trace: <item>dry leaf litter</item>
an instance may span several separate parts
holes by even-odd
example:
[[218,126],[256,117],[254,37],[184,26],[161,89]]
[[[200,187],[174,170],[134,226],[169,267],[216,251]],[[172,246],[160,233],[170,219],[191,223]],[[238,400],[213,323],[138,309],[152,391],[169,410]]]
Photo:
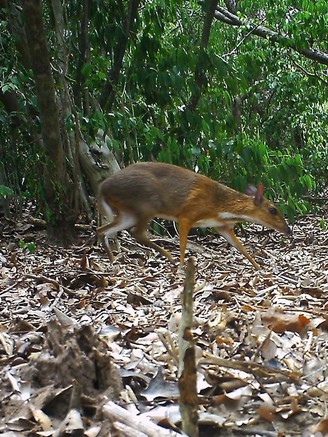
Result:
[[[139,245],[124,231],[119,238],[121,247],[112,266],[103,250],[93,243],[94,230],[80,226],[78,245],[67,250],[47,245],[44,232],[29,224],[2,221],[0,260],[0,432],[2,436],[115,436],[180,435],[180,416],[178,404],[177,368],[178,360],[177,341],[181,307],[180,296],[184,280],[184,271]],[[205,237],[191,235],[188,255],[195,256],[196,278],[194,294],[194,334],[197,350],[197,385],[199,397],[199,436],[328,436],[327,402],[328,398],[327,342],[328,338],[328,233],[320,227],[320,218],[308,216],[293,226],[294,237],[290,240],[256,226],[248,226],[238,233],[264,269],[258,272],[236,251],[221,238],[211,234]],[[154,237],[178,258],[178,238]],[[27,243],[32,241],[36,249],[34,253]]]

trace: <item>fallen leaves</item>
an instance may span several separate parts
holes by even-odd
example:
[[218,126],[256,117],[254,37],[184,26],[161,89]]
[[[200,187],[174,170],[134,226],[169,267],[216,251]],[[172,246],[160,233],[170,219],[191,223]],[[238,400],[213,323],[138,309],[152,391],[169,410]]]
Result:
[[[178,434],[181,418],[178,407],[178,342],[184,272],[159,257],[141,248],[124,233],[119,237],[126,240],[114,263],[110,264],[105,254],[98,249],[82,245],[88,238],[82,234],[80,246],[67,250],[46,246],[42,232],[28,229],[29,241],[35,241],[36,251],[32,253],[17,243],[24,240],[25,227],[20,225],[13,234],[10,228],[2,237],[0,255],[0,412],[1,419],[0,432],[46,436],[76,435],[101,436],[115,432],[121,435],[150,435],[151,423],[157,436],[167,434],[157,424],[165,425]],[[317,227],[315,243],[305,242],[310,223],[314,229],[317,221],[308,217],[306,223],[294,227],[297,244],[280,247],[278,242],[267,241],[262,256],[263,271],[255,272],[242,257],[220,239],[209,237],[196,247],[196,283],[194,293],[194,325],[192,329],[195,351],[200,430],[210,435],[234,435],[241,430],[251,435],[303,435],[309,437],[316,433],[327,434],[326,405],[328,398],[327,360],[328,280],[327,235]],[[175,244],[175,255],[178,259],[176,240],[170,240],[170,251]],[[250,240],[262,236],[257,230]]]
[[262,318],[264,325],[269,327],[273,331],[277,333],[283,333],[287,331],[295,332],[301,334],[305,332],[308,328],[311,322],[311,320],[303,314],[287,314],[283,312],[275,312],[274,315],[271,311],[270,314],[264,314]]

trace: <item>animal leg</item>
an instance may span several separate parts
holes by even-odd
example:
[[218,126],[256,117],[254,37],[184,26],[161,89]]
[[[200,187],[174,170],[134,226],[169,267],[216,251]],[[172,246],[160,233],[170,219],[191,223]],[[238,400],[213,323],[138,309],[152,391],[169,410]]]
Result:
[[159,246],[148,238],[147,233],[147,231],[148,223],[150,219],[146,218],[142,218],[144,219],[139,219],[138,222],[133,230],[133,235],[138,242],[155,250],[167,258],[172,262],[174,262],[172,255],[167,251],[163,248]]
[[180,219],[179,222],[179,228],[180,248],[180,266],[182,267],[184,264],[184,260],[187,243],[188,235],[191,227],[189,222],[188,220]]
[[113,255],[109,245],[108,239],[119,231],[133,227],[136,223],[136,217],[133,215],[126,212],[121,212],[119,211],[112,222],[98,228],[97,232],[105,250],[109,257],[112,263],[113,261]]
[[259,265],[247,251],[243,244],[241,242],[236,236],[234,233],[233,229],[232,229],[225,227],[221,227],[217,228],[217,230],[220,235],[221,235],[233,246],[242,254],[249,260],[256,270],[258,270],[261,268]]

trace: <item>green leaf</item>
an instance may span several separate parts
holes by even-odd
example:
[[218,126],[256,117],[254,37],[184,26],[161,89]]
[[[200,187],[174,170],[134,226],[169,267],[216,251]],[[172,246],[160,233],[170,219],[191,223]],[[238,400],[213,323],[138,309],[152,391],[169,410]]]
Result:
[[2,185],[0,185],[0,198],[8,198],[13,197],[14,193],[14,191],[9,187]]

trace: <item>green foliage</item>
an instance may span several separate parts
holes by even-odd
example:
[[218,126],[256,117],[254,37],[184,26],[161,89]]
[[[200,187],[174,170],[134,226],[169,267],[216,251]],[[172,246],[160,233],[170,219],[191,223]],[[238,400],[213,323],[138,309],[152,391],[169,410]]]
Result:
[[42,191],[43,177],[42,167],[43,151],[35,140],[40,134],[40,128],[38,121],[32,122],[31,115],[38,113],[34,88],[31,79],[31,72],[25,69],[20,60],[20,56],[15,47],[15,40],[10,33],[6,22],[0,20],[1,43],[0,48],[0,90],[7,99],[0,99],[0,149],[1,159],[6,175],[4,182],[6,187],[0,186],[0,196],[12,197],[17,196],[20,200],[28,198],[39,199]]
[[[196,111],[188,111],[185,104],[195,90],[194,74],[197,62],[199,41],[192,48],[188,39],[201,34],[202,21],[198,8],[193,9],[199,20],[194,20],[191,27],[183,12],[178,7],[174,21],[178,23],[173,33],[169,20],[159,28],[155,19],[157,4],[149,5],[143,22],[149,33],[140,33],[140,45],[130,52],[131,62],[127,70],[128,79],[123,98],[126,103],[123,111],[115,112],[112,119],[116,138],[121,138],[124,161],[155,159],[189,166],[243,190],[249,182],[264,181],[270,198],[281,198],[282,207],[291,219],[295,214],[307,212],[311,206],[304,199],[306,193],[324,188],[327,167],[327,149],[324,145],[327,122],[327,112],[324,107],[325,91],[318,87],[318,78],[305,75],[293,62],[298,62],[306,69],[306,63],[302,58],[286,54],[285,48],[273,46],[264,40],[248,39],[239,47],[238,55],[224,59],[220,54],[232,51],[240,35],[230,28],[222,28],[222,24],[214,23],[212,32],[211,45],[201,60],[201,64],[206,73],[207,84]],[[290,13],[293,17],[293,22],[286,31],[291,38],[301,17],[294,17],[291,7],[287,2],[281,6],[272,5],[272,25],[278,29],[280,24]],[[236,95],[244,99],[241,106],[241,121],[243,132],[239,134],[231,108]],[[243,2],[244,12],[255,14],[257,4]],[[263,7],[263,2],[258,2],[258,8]],[[298,33],[294,39],[298,43]]]
[[[246,24],[242,27],[232,27],[217,21],[213,21],[208,48],[200,51],[200,42],[203,34],[204,12],[198,1],[158,0],[143,3],[132,26],[118,81],[115,85],[115,99],[110,113],[101,110],[97,102],[117,60],[119,45],[124,37],[129,1],[91,2],[88,26],[88,53],[85,59],[81,58],[83,2],[65,4],[65,43],[70,49],[66,77],[73,90],[73,96],[83,138],[93,142],[99,128],[111,134],[110,146],[123,164],[141,160],[156,160],[170,162],[197,170],[244,192],[248,183],[264,182],[268,197],[279,201],[283,210],[291,219],[310,210],[311,205],[306,200],[308,193],[320,193],[327,185],[328,161],[327,131],[328,114],[325,66],[309,60],[290,47],[325,51],[328,45],[327,36],[328,3],[323,0],[283,0],[279,2],[264,0],[238,2],[238,15]],[[8,115],[0,105],[0,112],[2,145],[9,174],[19,183],[26,194],[39,200],[43,197],[42,173],[43,148],[34,141],[40,133],[38,116],[30,123],[30,114],[38,113],[33,85],[29,72],[21,65],[5,22],[0,22],[1,37],[0,64],[0,87],[3,92],[13,91],[18,93],[22,107],[19,128],[14,123],[16,114]],[[45,2],[44,7],[55,78],[60,70],[51,11]],[[249,31],[263,25],[282,36],[279,44],[255,36]],[[76,132],[75,119],[69,115],[66,121],[67,132]],[[190,103],[194,96],[200,97],[194,109]],[[45,213],[51,222],[52,211],[45,209]],[[197,84],[196,73],[200,79]]]
[[9,198],[13,196],[14,192],[12,189],[6,186],[2,185],[0,185],[0,198]]
[[36,244],[33,242],[26,242],[22,240],[19,243],[19,247],[23,249],[27,249],[29,253],[33,254],[34,253],[36,252]]
[[328,230],[328,226],[327,221],[323,218],[321,218],[319,224],[322,231],[326,231]]

